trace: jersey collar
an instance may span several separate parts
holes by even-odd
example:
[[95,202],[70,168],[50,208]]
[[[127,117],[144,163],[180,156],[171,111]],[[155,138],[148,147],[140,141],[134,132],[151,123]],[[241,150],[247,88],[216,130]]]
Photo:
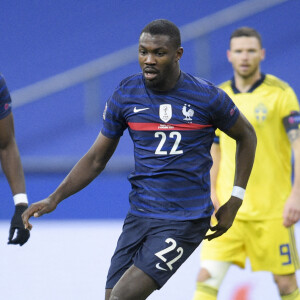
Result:
[[[253,86],[245,93],[250,93],[254,91],[256,88],[262,84],[266,76],[264,73],[261,73],[261,78],[253,84]],[[237,88],[235,84],[235,81],[234,76],[231,80],[231,87],[235,95],[236,94],[241,93]]]

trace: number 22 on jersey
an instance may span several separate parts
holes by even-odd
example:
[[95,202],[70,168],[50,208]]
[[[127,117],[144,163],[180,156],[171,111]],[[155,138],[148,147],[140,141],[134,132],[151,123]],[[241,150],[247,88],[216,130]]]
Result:
[[175,139],[175,141],[173,145],[169,154],[171,155],[175,155],[182,154],[183,152],[183,150],[177,150],[181,140],[181,133],[176,131],[170,132],[168,138],[167,136],[165,132],[159,131],[160,132],[155,132],[155,138],[159,138],[161,139],[155,152],[156,155],[168,155],[168,152],[162,149],[167,139],[167,138]]

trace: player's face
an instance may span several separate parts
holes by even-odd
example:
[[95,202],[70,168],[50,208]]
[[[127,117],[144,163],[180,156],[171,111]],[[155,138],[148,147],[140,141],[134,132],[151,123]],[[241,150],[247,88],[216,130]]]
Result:
[[142,33],[139,40],[139,63],[142,70],[146,85],[150,89],[163,91],[168,90],[173,87],[176,83],[178,79],[180,73],[179,64],[179,60],[181,57],[184,50],[180,47],[176,49],[170,40],[170,37],[166,35],[152,35],[148,33]]
[[232,64],[235,74],[245,79],[249,78],[256,75],[260,72],[260,62],[264,59],[265,55],[265,50],[261,48],[259,41],[256,37],[237,37],[231,39],[230,46],[230,50],[228,50],[227,55],[228,59]]

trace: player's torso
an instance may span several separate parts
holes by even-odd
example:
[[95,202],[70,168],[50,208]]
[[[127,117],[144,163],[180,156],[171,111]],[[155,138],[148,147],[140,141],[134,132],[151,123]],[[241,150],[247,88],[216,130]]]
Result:
[[210,162],[209,151],[213,138],[214,128],[204,102],[199,101],[199,96],[196,90],[194,95],[192,91],[176,90],[166,93],[159,93],[153,92],[145,87],[138,94],[128,94],[128,100],[124,106],[123,114],[128,125],[129,131],[135,146],[136,172],[150,171],[154,172],[163,168],[165,172],[169,166],[175,173],[177,168],[188,168],[197,156],[197,164]]
[[[288,196],[290,189],[290,180],[291,166],[290,162],[291,152],[290,144],[283,124],[281,111],[282,101],[282,97],[279,90],[263,82],[253,91],[249,93],[234,93],[231,87],[228,84],[224,89],[253,126],[256,132],[257,138],[257,146],[254,165],[252,171],[248,184],[244,203],[237,216],[244,219],[257,219],[272,218],[281,216],[283,204]],[[235,159],[235,143],[229,138],[225,134],[221,133],[220,142],[222,156],[220,177],[220,181],[225,182],[226,197],[221,200],[226,201],[231,191],[234,177]]]
[[127,92],[127,100],[123,101],[122,114],[128,126],[130,135],[134,143],[135,169],[128,178],[133,187],[130,197],[132,213],[160,218],[164,217],[182,220],[210,216],[212,208],[210,199],[209,172],[211,164],[210,150],[214,135],[214,128],[208,110],[208,94],[204,98],[200,90],[186,90],[183,85],[182,89],[177,87],[167,93],[153,92],[145,87]]

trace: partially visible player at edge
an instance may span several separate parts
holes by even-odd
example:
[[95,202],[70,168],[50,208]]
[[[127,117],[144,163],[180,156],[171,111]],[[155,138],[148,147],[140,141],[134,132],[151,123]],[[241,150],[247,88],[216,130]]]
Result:
[[[218,290],[231,264],[243,267],[248,256],[253,271],[268,271],[272,273],[282,299],[287,300],[300,300],[300,295],[295,274],[299,266],[299,261],[296,246],[293,225],[300,219],[300,133],[299,126],[300,122],[299,105],[295,93],[289,85],[276,77],[261,72],[260,65],[265,56],[260,34],[252,28],[242,27],[233,32],[230,39],[230,48],[227,53],[228,60],[233,65],[234,77],[220,86],[233,100],[254,127],[257,135],[257,148],[255,162],[248,184],[244,202],[236,217],[232,227],[224,236],[210,242],[204,242],[201,249],[201,269],[198,276],[197,288],[193,300],[213,300],[217,299]],[[235,146],[223,132],[218,132],[216,140],[212,147],[212,153],[214,164],[211,171],[212,189],[212,197],[216,210],[224,203],[229,195],[234,178],[234,160]],[[292,188],[291,179],[291,157],[292,149],[294,154],[294,183]]]
[[22,214],[28,206],[28,201],[25,189],[25,182],[23,170],[19,153],[15,138],[13,116],[11,106],[11,99],[9,91],[8,91],[4,77],[0,73],[0,154],[1,166],[8,182],[12,193],[15,205],[15,211],[11,221],[9,232],[8,244],[18,244],[21,246],[26,243],[30,236],[29,230],[24,228],[21,216]]
[[[124,223],[123,230],[118,242],[107,277],[105,299],[145,299],[155,290],[161,288],[199,245],[210,226],[210,218],[214,210],[210,197],[210,177],[209,173],[212,163],[210,152],[216,127],[223,130],[237,142],[237,164],[235,185],[245,190],[253,163],[256,145],[256,136],[252,127],[226,94],[205,80],[199,79],[180,70],[179,61],[183,53],[181,43],[180,32],[176,25],[167,20],[155,20],[144,28],[139,38],[139,61],[142,72],[128,77],[122,81],[108,101],[104,113],[104,121],[102,130],[92,147],[75,166],[55,191],[47,198],[31,205],[23,214],[23,220],[26,227],[31,229],[28,219],[32,216],[40,216],[54,210],[61,201],[85,187],[101,172],[112,155],[124,130],[128,129],[134,144],[135,170],[128,176],[133,189],[129,195],[130,209]],[[223,234],[231,225],[242,202],[235,193],[220,209],[218,214],[219,222],[210,238],[214,238]]]

